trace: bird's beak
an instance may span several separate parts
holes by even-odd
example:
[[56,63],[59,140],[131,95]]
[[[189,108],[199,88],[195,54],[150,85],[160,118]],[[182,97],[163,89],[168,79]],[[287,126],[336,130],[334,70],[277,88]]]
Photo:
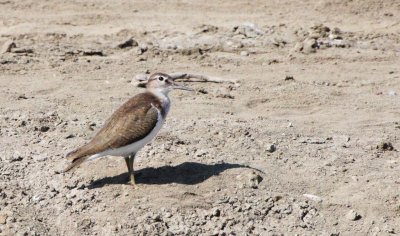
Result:
[[194,89],[184,86],[178,84],[174,82],[173,81],[173,85],[172,88],[175,89],[190,91],[195,91]]

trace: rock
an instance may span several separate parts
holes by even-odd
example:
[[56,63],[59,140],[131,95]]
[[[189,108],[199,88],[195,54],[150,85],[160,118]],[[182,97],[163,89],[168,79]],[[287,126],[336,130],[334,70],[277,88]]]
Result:
[[241,34],[247,37],[248,38],[254,38],[258,36],[264,35],[264,32],[257,27],[254,23],[245,23],[237,27],[236,25],[234,28],[234,32]]
[[201,88],[196,91],[199,93],[204,94],[208,94],[208,91],[203,88]]
[[6,221],[8,217],[6,214],[0,214],[0,224],[6,224]]
[[43,155],[35,155],[33,156],[33,160],[34,160],[38,162],[46,161],[48,158],[47,156]]
[[296,52],[300,52],[302,51],[304,47],[304,43],[302,42],[297,42],[293,48],[292,50],[291,48],[291,53]]
[[256,189],[257,189],[259,184],[262,182],[263,178],[259,175],[253,171],[249,175],[249,184],[251,188]]
[[64,138],[67,139],[74,138],[76,136],[73,134],[70,134]]
[[308,54],[315,53],[318,46],[317,42],[316,40],[311,38],[308,38],[303,41],[303,47],[302,51],[303,53]]
[[138,46],[138,42],[131,37],[127,39],[120,43],[118,43],[116,47],[121,49],[129,47],[133,47]]
[[200,157],[204,156],[209,153],[205,150],[203,149],[199,149],[201,150],[197,150],[195,154],[195,156]]
[[355,221],[361,219],[361,215],[355,211],[354,210],[350,210],[346,215],[346,218],[351,221]]
[[148,50],[148,46],[146,44],[143,44],[139,45],[139,46],[137,50],[137,54],[140,55],[141,55]]
[[305,137],[307,138],[303,138],[299,141],[302,143],[313,144],[325,144],[327,140],[323,138],[315,137]]
[[286,75],[284,80],[287,81],[294,81],[294,77],[289,75]]
[[383,142],[381,143],[378,145],[377,145],[376,149],[378,149],[382,151],[393,151],[394,149],[393,145],[391,144],[393,143],[387,142]]
[[219,217],[221,212],[220,209],[216,208],[214,209],[213,210],[211,214],[212,216]]
[[318,202],[322,202],[322,198],[318,196],[311,194],[303,194],[303,196],[313,201]]
[[229,94],[220,94],[215,97],[219,98],[223,98],[234,99],[235,97],[233,95]]
[[197,28],[198,32],[195,34],[206,33],[216,33],[218,31],[218,27],[211,25],[210,25],[203,24],[198,27]]
[[40,131],[43,132],[47,132],[50,128],[51,127],[45,126],[41,126]]
[[276,151],[276,147],[275,144],[266,144],[266,149],[264,149],[268,152],[272,153]]
[[44,197],[39,194],[38,195],[34,195],[31,199],[32,201],[36,203],[44,200]]
[[27,54],[32,53],[35,51],[31,48],[12,48],[11,51],[13,53],[25,53]]
[[13,40],[9,40],[5,42],[2,47],[0,53],[1,54],[9,52],[11,52],[12,49],[16,47],[16,45],[14,41]]
[[99,49],[86,48],[82,50],[82,55],[85,56],[104,56],[103,51]]
[[19,95],[17,99],[18,100],[24,99],[28,99],[29,98],[24,95]]
[[170,212],[166,212],[164,215],[165,218],[171,218],[173,216]]
[[249,56],[249,52],[247,51],[243,51],[239,54],[242,56]]
[[308,36],[315,39],[327,37],[329,32],[331,31],[330,28],[321,24],[319,24],[312,27],[311,28],[310,36]]
[[1,160],[7,161],[10,162],[15,162],[23,160],[23,158],[19,152],[15,152],[14,154],[7,156],[2,156]]

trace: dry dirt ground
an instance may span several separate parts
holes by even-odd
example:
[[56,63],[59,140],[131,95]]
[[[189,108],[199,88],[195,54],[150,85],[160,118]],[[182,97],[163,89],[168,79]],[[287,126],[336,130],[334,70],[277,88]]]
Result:
[[[400,4],[399,0],[241,1],[122,1],[0,0],[0,117],[0,235],[381,235],[400,234],[400,58]],[[117,156],[86,163],[71,173],[60,173],[67,163],[64,157],[68,152],[90,140],[112,112],[128,99],[143,90],[135,85],[135,74],[159,72],[192,72],[241,81],[237,84],[185,83],[199,91],[195,93],[176,91],[171,94],[172,106],[167,122],[157,138],[140,152],[135,164],[139,189],[126,185],[127,175],[124,160]],[[247,167],[259,168],[264,174]]]

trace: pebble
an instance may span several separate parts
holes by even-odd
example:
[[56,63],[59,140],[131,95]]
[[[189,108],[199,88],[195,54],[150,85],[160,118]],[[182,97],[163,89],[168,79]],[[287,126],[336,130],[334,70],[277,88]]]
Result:
[[201,157],[206,155],[207,154],[209,153],[205,150],[201,149],[199,150],[197,150],[195,154],[197,157]]
[[33,160],[34,160],[38,162],[46,161],[48,158],[47,156],[43,155],[35,155],[33,156]]
[[214,209],[213,210],[211,215],[217,217],[219,217],[221,212],[220,209],[216,208]]
[[249,183],[251,188],[256,189],[257,189],[259,184],[262,182],[263,178],[260,175],[256,174],[254,171],[249,174]]
[[241,51],[240,55],[243,56],[249,56],[249,52],[247,51]]
[[16,45],[14,41],[13,40],[9,40],[5,42],[2,47],[0,53],[1,54],[9,52],[11,52],[12,49],[16,47]]
[[303,194],[303,196],[313,201],[321,203],[319,202],[322,202],[323,199],[321,197],[311,194]]
[[247,37],[248,38],[254,38],[258,36],[264,35],[264,32],[260,29],[253,23],[246,22],[248,23],[243,23],[242,25],[234,27],[234,32],[241,34]]
[[43,132],[47,132],[50,128],[51,127],[45,126],[41,126],[40,131]]
[[6,221],[8,217],[6,214],[0,214],[0,224],[6,224]]
[[287,81],[294,81],[295,80],[293,76],[287,75],[286,75],[284,80]]
[[264,149],[268,152],[272,153],[276,151],[276,147],[275,144],[266,144],[266,149]]
[[125,40],[122,42],[118,43],[116,47],[121,49],[129,47],[133,47],[138,46],[138,42],[131,37],[129,37],[129,38]]
[[380,143],[379,145],[377,145],[376,149],[378,149],[382,151],[393,151],[394,149],[394,148],[391,142],[384,142]]
[[355,221],[361,219],[361,215],[355,211],[354,210],[350,210],[346,215],[346,218],[351,221]]
[[85,48],[84,50],[83,48],[82,55],[87,56],[104,56],[103,51],[99,49]]
[[27,54],[32,53],[35,51],[31,48],[12,48],[11,51],[13,53],[25,53]]
[[303,43],[303,47],[302,51],[303,53],[308,54],[315,53],[318,46],[318,45],[315,39],[309,38],[307,38]]

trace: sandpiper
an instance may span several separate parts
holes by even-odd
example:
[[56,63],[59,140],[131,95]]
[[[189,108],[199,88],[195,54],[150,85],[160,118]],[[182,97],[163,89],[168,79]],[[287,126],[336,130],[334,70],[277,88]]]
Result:
[[170,108],[170,100],[167,94],[174,89],[178,89],[191,91],[195,90],[176,84],[169,75],[162,73],[156,73],[151,75],[146,86],[146,92],[134,96],[115,111],[105,124],[90,142],[67,154],[67,158],[73,162],[63,171],[67,172],[87,160],[91,160],[106,156],[120,156],[124,157],[129,172],[131,185],[135,185],[135,181],[133,165],[136,153],[156,136],[163,124]]

